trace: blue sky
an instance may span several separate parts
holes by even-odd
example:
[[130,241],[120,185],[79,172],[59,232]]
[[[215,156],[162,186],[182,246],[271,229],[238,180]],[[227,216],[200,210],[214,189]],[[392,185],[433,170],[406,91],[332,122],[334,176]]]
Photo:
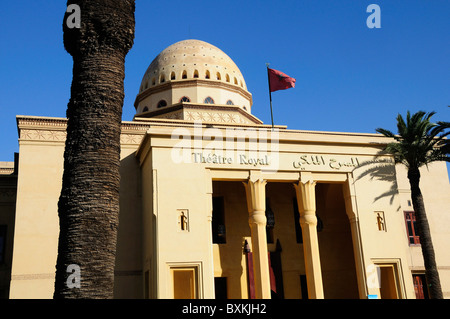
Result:
[[[450,120],[450,23],[450,0],[411,0],[407,1],[357,0],[319,0],[241,1],[171,0],[162,1],[136,0],[136,31],[135,44],[126,59],[125,100],[122,120],[132,120],[135,111],[133,104],[145,71],[155,56],[167,46],[184,39],[199,39],[217,46],[230,56],[239,67],[253,96],[253,114],[269,125],[271,120],[266,68],[265,63],[297,79],[296,88],[272,93],[274,122],[292,129],[374,133],[377,126],[395,130],[395,117],[408,111],[436,111],[435,120]],[[0,76],[1,138],[0,161],[12,161],[14,152],[19,152],[15,115],[26,115],[64,117],[70,94],[72,63],[70,55],[64,51],[62,36],[62,24],[67,1],[34,0],[5,1],[0,12]],[[381,29],[371,29],[366,26],[367,6],[373,3],[379,5],[381,10]]]

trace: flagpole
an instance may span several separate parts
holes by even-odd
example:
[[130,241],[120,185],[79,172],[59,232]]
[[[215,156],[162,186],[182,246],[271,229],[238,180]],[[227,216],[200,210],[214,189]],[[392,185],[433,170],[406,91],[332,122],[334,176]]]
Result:
[[268,79],[269,89],[270,108],[271,113],[272,129],[273,131],[274,127],[273,116],[272,106],[272,102],[271,91],[270,82],[269,67],[269,63],[266,63]]

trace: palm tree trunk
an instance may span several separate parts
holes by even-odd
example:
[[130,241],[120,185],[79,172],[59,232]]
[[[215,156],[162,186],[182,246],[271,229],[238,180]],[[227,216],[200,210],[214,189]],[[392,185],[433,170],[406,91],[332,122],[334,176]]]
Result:
[[434,250],[433,246],[423,198],[419,185],[420,179],[420,173],[418,168],[409,168],[408,173],[408,177],[411,189],[411,194],[416,220],[417,229],[420,237],[420,241],[425,267],[425,274],[431,299],[442,299],[443,297],[437,265],[436,263]]
[[[68,120],[66,145],[64,155],[64,168],[62,189],[58,205],[58,212],[60,220],[60,232],[56,270],[54,298],[100,298],[104,299],[113,297],[115,259],[119,209],[120,159],[120,140],[122,109],[124,97],[124,71],[125,57],[132,45],[134,37],[134,1],[94,0],[73,1],[81,7],[81,29],[68,29],[63,23],[65,48],[73,56],[73,76],[70,99],[68,104],[67,115]],[[68,284],[71,274],[68,270],[71,264],[79,268],[79,286]]]

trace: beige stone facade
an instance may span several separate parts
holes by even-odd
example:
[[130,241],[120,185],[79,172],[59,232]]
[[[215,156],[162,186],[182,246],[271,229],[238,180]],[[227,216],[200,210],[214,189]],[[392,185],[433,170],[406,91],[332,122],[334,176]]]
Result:
[[[412,209],[408,182],[403,168],[395,166],[390,158],[377,156],[388,140],[380,135],[291,130],[279,125],[273,128],[251,115],[251,95],[239,70],[222,51],[202,41],[190,40],[175,44],[163,51],[145,73],[136,103],[136,117],[122,124],[120,219],[115,276],[115,297],[120,298],[283,298],[290,299],[313,298],[391,298],[414,299],[424,271],[420,245],[408,227]],[[8,246],[4,266],[8,285],[2,282],[10,298],[52,298],[59,228],[57,206],[61,185],[66,119],[45,117],[17,116],[20,149],[16,172],[6,171],[0,176],[15,176],[17,183],[10,181],[11,189],[18,192],[16,198],[1,206],[1,222],[14,230],[13,247]],[[450,236],[450,189],[446,164],[436,163],[422,170],[422,185],[444,296],[450,298],[450,258],[447,247]]]

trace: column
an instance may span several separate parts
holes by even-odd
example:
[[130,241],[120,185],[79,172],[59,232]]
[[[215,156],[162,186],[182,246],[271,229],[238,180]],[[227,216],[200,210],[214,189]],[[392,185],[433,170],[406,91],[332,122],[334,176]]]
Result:
[[322,278],[317,231],[317,218],[315,213],[316,209],[315,192],[315,187],[316,183],[312,178],[311,173],[301,173],[300,179],[298,183],[294,184],[296,192],[296,196],[300,215],[300,224],[302,229],[303,239],[303,244],[307,282],[308,288],[308,294],[310,299],[324,299]]
[[265,198],[265,185],[268,182],[260,177],[251,176],[248,181],[244,183],[246,191],[248,211],[249,213],[249,224],[251,231],[251,236],[253,259],[254,272],[255,290],[256,299],[271,299],[270,276],[269,269],[268,252],[266,236]]
[[361,245],[361,241],[359,225],[359,221],[357,212],[356,195],[354,191],[353,183],[353,179],[350,173],[346,182],[343,186],[343,191],[344,195],[346,212],[349,219],[351,230],[354,254],[356,271],[357,278],[358,284],[359,295],[361,299],[367,298],[368,292],[366,288],[366,279],[365,275],[362,249]]

